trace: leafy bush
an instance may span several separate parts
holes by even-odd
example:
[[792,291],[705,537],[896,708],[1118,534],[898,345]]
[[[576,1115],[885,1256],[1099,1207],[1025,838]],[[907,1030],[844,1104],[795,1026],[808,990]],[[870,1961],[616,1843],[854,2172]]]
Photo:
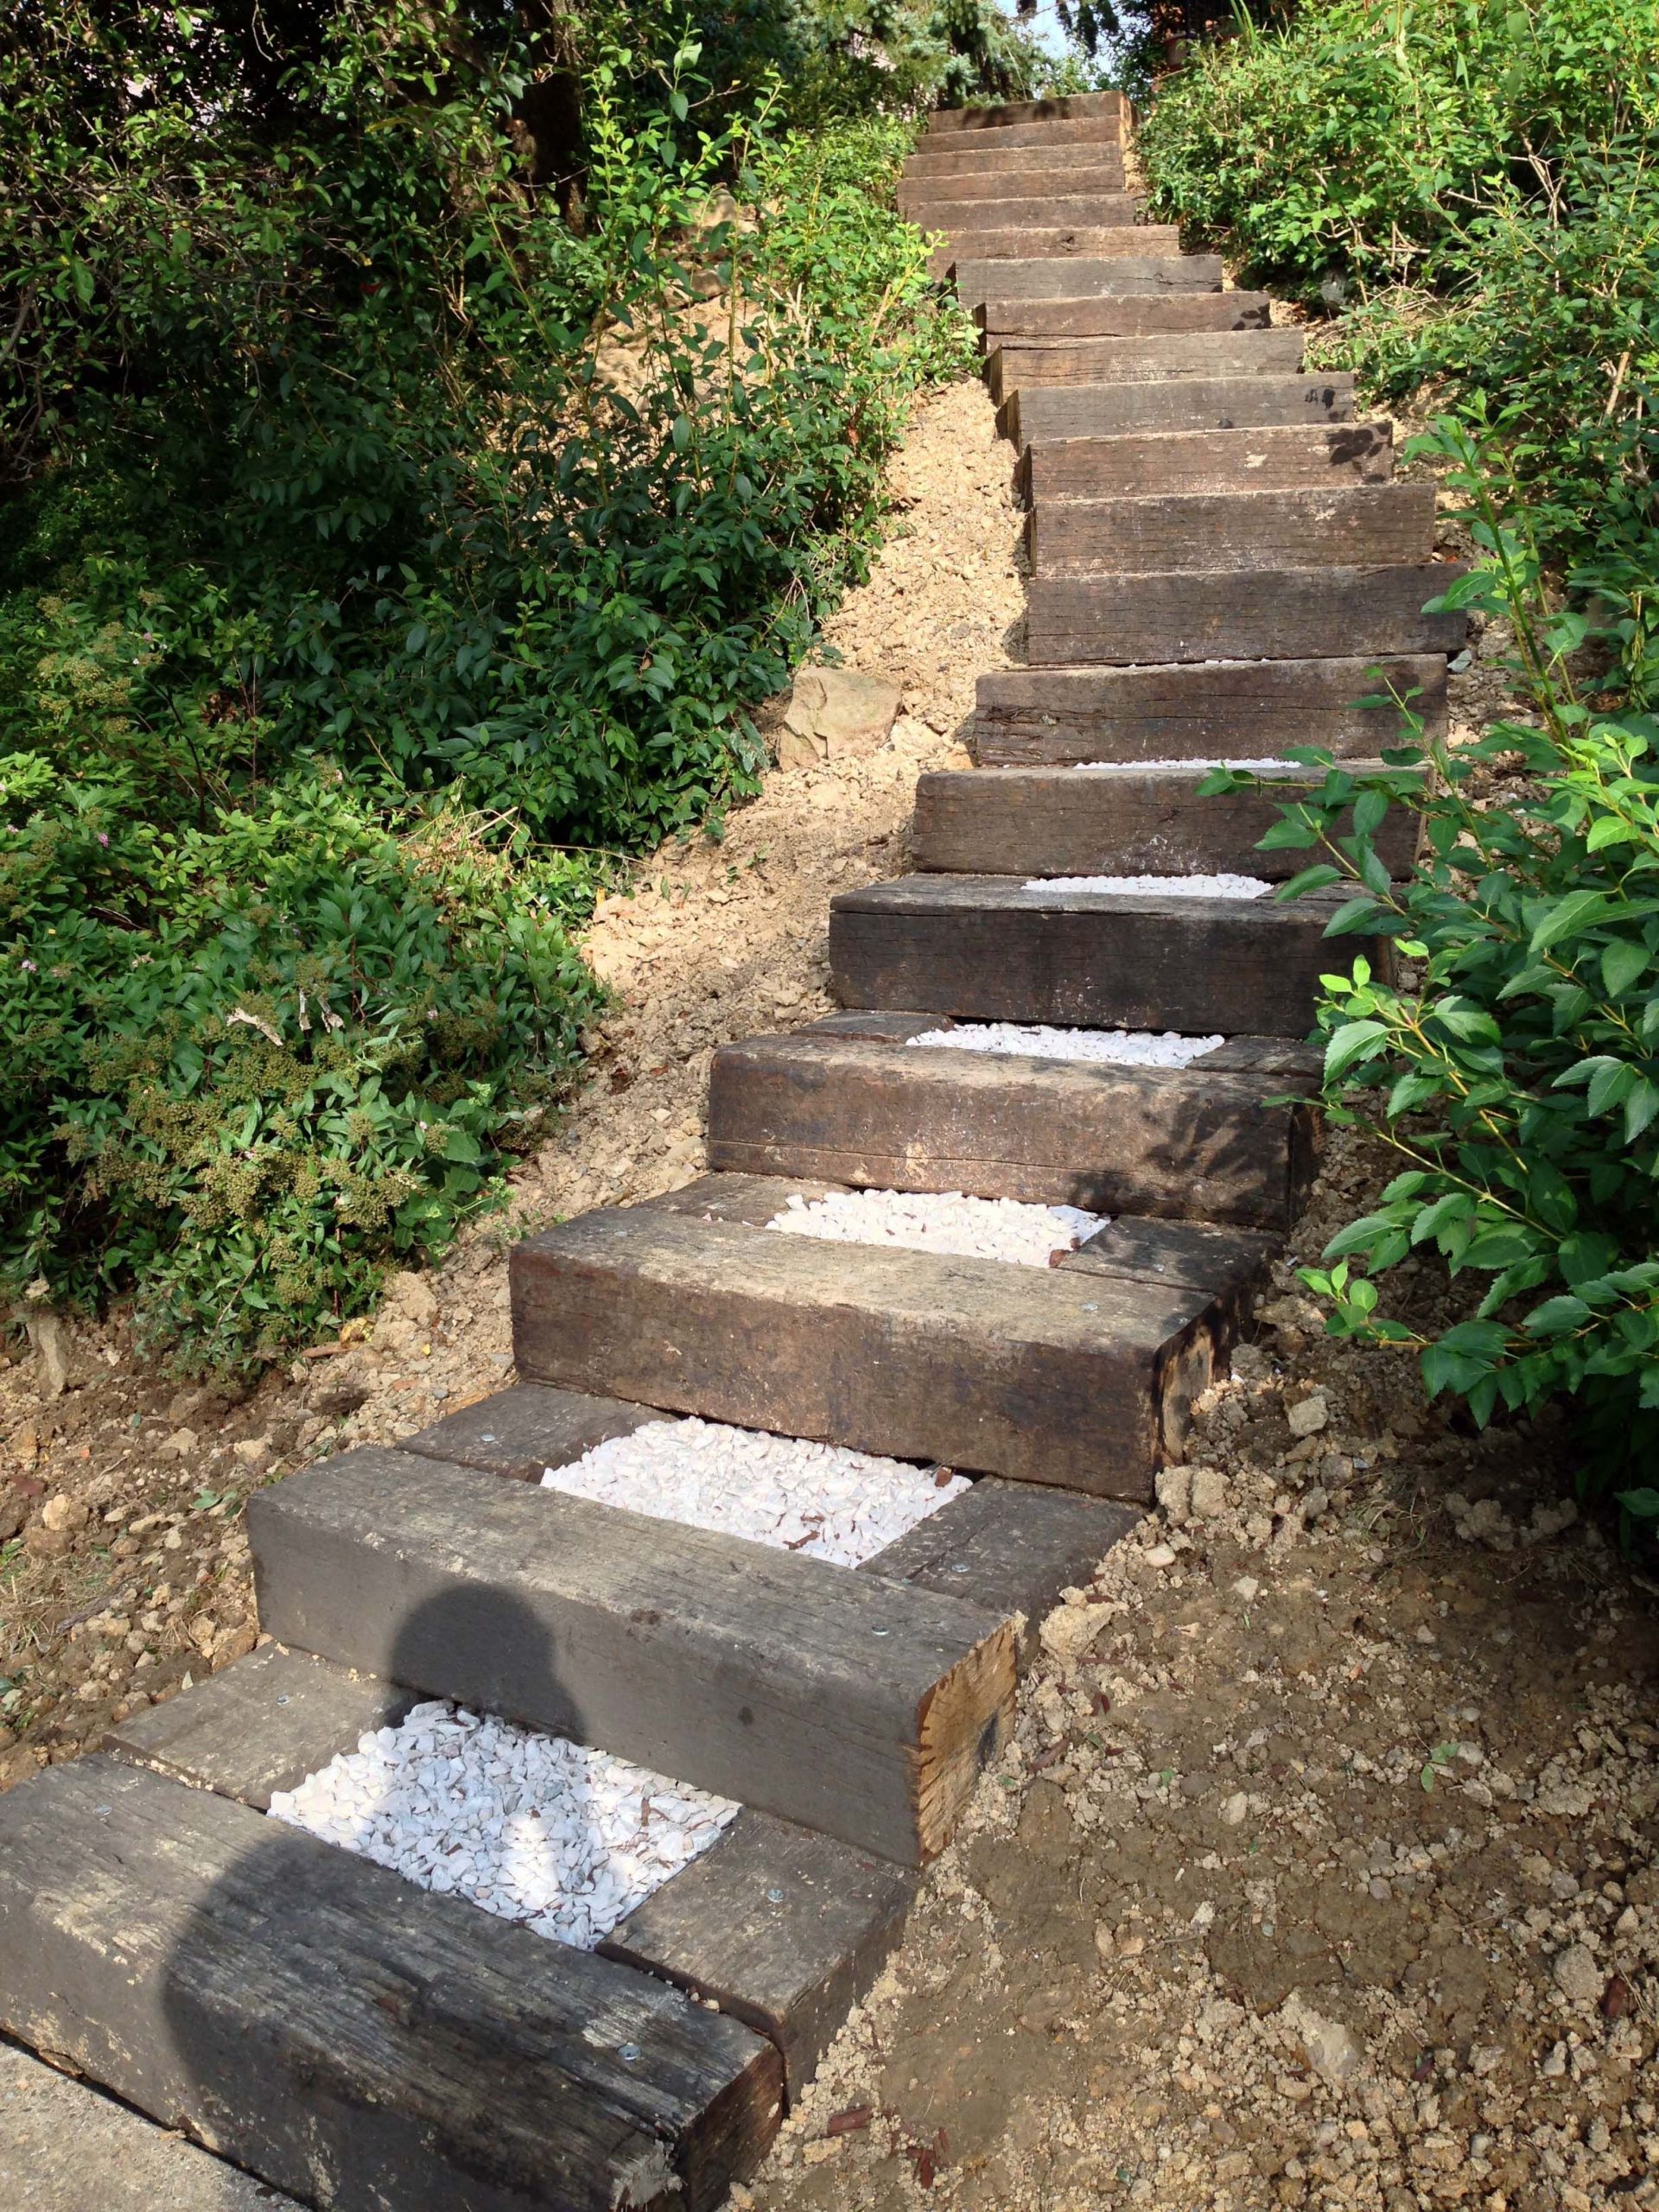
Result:
[[0,734],[7,826],[0,856],[0,1294],[134,1292],[146,1336],[192,1358],[260,1358],[365,1301],[388,1259],[436,1252],[567,1074],[595,988],[568,948],[604,855],[638,850],[754,788],[764,755],[749,713],[786,679],[826,605],[864,566],[881,513],[881,468],[916,391],[970,359],[970,327],[930,290],[925,242],[889,205],[910,127],[877,119],[804,140],[778,135],[766,92],[701,83],[696,48],[596,52],[584,86],[585,219],[574,228],[526,176],[512,111],[549,49],[463,0],[342,0],[241,36],[227,15],[28,1],[0,63],[0,152],[16,186],[0,216],[0,317],[15,372],[0,398],[14,491],[0,562]]
[[[1605,611],[1614,658],[1608,689],[1586,693],[1570,671],[1590,632],[1586,615],[1549,607],[1538,546],[1498,449],[1449,422],[1427,442],[1465,494],[1481,561],[1441,603],[1476,607],[1514,625],[1516,682],[1538,720],[1496,722],[1478,742],[1450,750],[1408,713],[1406,739],[1381,773],[1354,773],[1315,752],[1296,756],[1325,767],[1322,787],[1289,807],[1264,843],[1324,851],[1280,893],[1288,899],[1347,880],[1354,889],[1327,932],[1381,935],[1412,968],[1393,982],[1363,960],[1324,979],[1325,1096],[1333,1121],[1370,1131],[1402,1160],[1376,1211],[1344,1229],[1305,1280],[1334,1302],[1333,1332],[1417,1348],[1428,1392],[1460,1394],[1483,1426],[1499,1407],[1527,1410],[1559,1399],[1580,1413],[1593,1452],[1591,1477],[1616,1484],[1629,1514],[1659,1521],[1659,1491],[1649,1482],[1659,1448],[1659,719],[1616,702],[1632,645],[1631,596]],[[1433,1247],[1452,1274],[1487,1279],[1475,1313],[1434,1337],[1380,1308],[1379,1278],[1412,1251]],[[1392,885],[1372,842],[1392,804],[1415,803],[1427,769],[1426,855],[1407,884]],[[1255,779],[1221,771],[1207,789],[1257,788]]]

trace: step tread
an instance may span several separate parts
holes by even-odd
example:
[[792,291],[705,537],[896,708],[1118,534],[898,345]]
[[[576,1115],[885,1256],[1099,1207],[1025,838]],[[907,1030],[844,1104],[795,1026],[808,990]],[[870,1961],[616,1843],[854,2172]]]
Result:
[[978,258],[965,251],[958,251],[950,270],[959,298],[969,310],[994,296],[1007,299],[1111,296],[1118,293],[1221,292],[1224,267],[1220,256],[1157,252],[1149,250],[1142,255],[1108,258],[1085,257],[1073,259],[1060,257]]
[[1124,172],[1121,157],[1053,168],[1034,163],[987,165],[982,156],[969,165],[918,167],[907,163],[900,172],[898,190],[901,203],[906,198],[935,198],[954,203],[995,200],[1041,200],[1125,192]]
[[1047,439],[1026,444],[1017,467],[1018,487],[1025,501],[1168,495],[1391,480],[1394,464],[1393,423],[1386,419],[1334,423],[1309,423],[1229,429],[1128,432],[1106,436]]
[[[919,871],[982,874],[995,869],[1027,876],[1236,873],[1284,881],[1308,865],[1306,850],[1257,849],[1260,841],[1280,819],[1281,804],[1323,781],[1322,772],[1303,768],[1264,772],[1265,790],[1208,797],[1199,795],[1208,769],[1198,766],[1148,767],[1131,761],[1097,773],[1065,766],[1035,765],[925,772],[918,779],[911,847]],[[1377,832],[1375,849],[1397,879],[1408,874],[1417,849],[1418,816],[1404,807],[1392,807]],[[1382,763],[1354,761],[1356,773]]]
[[988,351],[987,376],[993,398],[1000,404],[1015,390],[1150,381],[1166,377],[1230,378],[1300,373],[1306,340],[1300,330],[1260,327],[1070,338],[1063,343],[1016,342],[1005,338]]
[[950,231],[949,244],[933,254],[929,266],[936,276],[950,276],[958,261],[982,262],[995,265],[1030,259],[1056,258],[1173,257],[1179,253],[1179,231],[1175,226],[1128,222],[1116,225],[1090,223],[1020,226],[970,230],[963,226]]
[[307,2198],[429,2212],[465,2202],[526,2212],[610,2212],[620,2203],[711,2208],[758,2163],[778,2125],[782,2088],[779,2055],[762,2037],[628,1967],[553,1942],[213,1795],[99,1755],[51,1768],[0,1799],[0,2024],[22,2040],[57,2054],[168,2126],[184,2123],[201,2139],[282,2190]]
[[[369,1447],[290,1478],[249,1501],[261,1623],[274,1637],[335,1662],[575,1739],[909,1864],[939,1850],[976,1777],[981,1736],[999,1732],[1012,1694],[1014,1656],[1007,1625],[945,1595],[907,1589],[757,1543],[479,1474],[405,1452]],[[514,1252],[515,1285],[537,1243]],[[628,1217],[637,1236],[652,1217]]]
[[1032,126],[1100,119],[1121,124],[1129,112],[1129,101],[1122,92],[1110,89],[1090,93],[1058,94],[1018,102],[976,104],[931,111],[927,118],[925,133],[929,140],[969,130],[1000,130],[1013,126]]
[[973,199],[933,194],[923,186],[900,187],[898,196],[899,213],[917,226],[952,235],[963,232],[998,232],[1027,226],[1033,229],[1111,226],[1138,223],[1146,204],[1144,195],[1121,189],[1052,191],[1040,194],[989,194]]
[[512,1255],[516,1345],[521,1370],[569,1387],[672,1394],[678,1408],[709,1418],[834,1441],[854,1448],[1135,1499],[1145,1498],[1164,1442],[1162,1395],[1192,1364],[1212,1360],[1216,1344],[1201,1302],[1126,1282],[1081,1297],[1059,1270],[822,1240],[720,1222],[636,1211],[584,1216],[518,1246]]
[[[879,1188],[954,1190],[1033,1203],[1074,1205],[1116,1215],[1193,1215],[1246,1226],[1285,1227],[1311,1167],[1313,1131],[1304,1114],[1263,1106],[1264,1089],[1255,1071],[1211,1069],[1204,1058],[1182,1070],[908,1046],[890,1039],[851,1036],[822,1027],[786,1036],[755,1037],[718,1049],[711,1072],[709,1116],[710,1163],[782,1176],[801,1172]],[[911,1033],[942,1026],[937,1014],[908,1016]],[[967,1502],[958,1499],[926,1525],[933,1528]]]
[[1136,338],[1185,332],[1268,328],[1271,298],[1266,293],[1236,290],[1123,292],[1089,296],[1020,300],[991,297],[974,309],[987,353],[1002,344],[1058,346],[1102,338]]

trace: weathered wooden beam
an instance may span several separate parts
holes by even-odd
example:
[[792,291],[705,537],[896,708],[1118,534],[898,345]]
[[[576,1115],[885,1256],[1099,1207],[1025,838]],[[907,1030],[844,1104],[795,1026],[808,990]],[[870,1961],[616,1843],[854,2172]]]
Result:
[[1020,196],[998,193],[971,199],[937,195],[927,184],[900,185],[897,202],[899,213],[921,229],[944,233],[945,237],[1031,229],[1085,229],[1138,224],[1145,204],[1143,196],[1124,191],[1085,190],[1064,181],[1034,195]]
[[[1332,909],[1315,897],[1297,901],[1081,892],[1026,887],[1015,877],[917,875],[838,894],[832,901],[830,946],[833,991],[846,1004],[935,1008],[963,1018],[1214,1033],[1242,1027],[1270,1033],[1305,1033],[1312,1024],[1319,975],[1332,957],[1322,934]],[[1344,951],[1364,951],[1387,965],[1381,941],[1344,938]]]
[[1122,132],[1132,112],[1126,94],[1113,90],[1084,94],[1060,95],[1026,101],[937,110],[928,115],[925,140],[945,139],[967,132],[988,132],[1001,139],[1013,130],[1035,131],[1040,135],[1027,143],[1044,143],[1051,137],[1061,143],[1063,129],[1090,125]]
[[999,409],[998,426],[1017,448],[1040,442],[1166,430],[1196,430],[1347,421],[1354,412],[1354,382],[1351,374],[1185,376],[1152,380],[1017,388]]
[[1241,429],[1128,433],[1096,438],[1058,439],[1027,446],[1015,466],[1015,489],[1027,503],[1387,482],[1393,474],[1392,424],[1383,421],[1362,423],[1268,425]]
[[929,272],[940,282],[950,276],[959,263],[986,263],[1002,267],[1031,259],[1077,260],[1175,257],[1179,250],[1179,230],[1173,225],[1122,223],[974,229],[953,226],[948,244],[931,255]]
[[994,297],[1005,301],[1136,293],[1155,295],[1220,291],[1224,270],[1220,256],[1166,254],[1145,245],[1136,256],[1109,258],[979,258],[960,250],[951,271],[958,297],[970,309]]
[[951,204],[991,200],[1051,200],[1058,196],[1119,194],[1125,190],[1122,157],[1103,153],[1094,162],[1058,165],[1021,156],[1016,163],[1009,156],[992,165],[977,149],[970,149],[966,160],[954,154],[933,166],[908,163],[901,173],[897,196],[901,213],[912,201],[922,200]]
[[1145,1498],[1160,1455],[1180,1446],[1162,1421],[1176,1377],[1210,1372],[1223,1348],[1207,1300],[1175,1300],[1124,1283],[1081,1299],[1061,1271],[852,1243],[631,1211],[588,1215],[518,1245],[512,1256],[516,1345],[520,1370],[569,1387],[664,1394],[683,1411],[885,1453],[1131,1498]]
[[1392,483],[1097,499],[1072,499],[1036,503],[1027,516],[1026,543],[1033,575],[1213,574],[1219,571],[1310,569],[1326,564],[1346,569],[1423,563],[1433,556],[1436,494],[1433,485]]
[[[719,1048],[711,1069],[708,1154],[714,1168],[836,1179],[861,1186],[918,1191],[947,1189],[1043,1204],[1071,1204],[1103,1212],[1188,1216],[1281,1230],[1287,1226],[1312,1167],[1312,1133],[1300,1110],[1262,1106],[1268,1090],[1251,1073],[1146,1067],[926,1047],[807,1031],[792,1037],[758,1037]],[[938,1016],[913,1016],[917,1028],[938,1025]]]
[[[1363,655],[1365,664],[1430,653],[1446,655],[1461,648],[1467,617],[1459,613],[1424,613],[1428,600],[1440,596],[1464,571],[1456,563],[1429,561],[1381,566],[1033,579],[1027,606],[1029,650],[1046,662],[1064,652],[1069,662],[1167,666],[1179,663],[1331,660],[1339,664],[1342,678]],[[1036,666],[983,676],[982,687],[1015,678],[1011,695],[1046,691],[1059,671]]]
[[987,379],[993,398],[1000,404],[1014,391],[1043,387],[1153,382],[1166,378],[1220,378],[1298,374],[1306,346],[1302,332],[1294,328],[1257,327],[1075,338],[1046,344],[1002,340],[988,354]]
[[[922,1864],[941,1848],[1008,1715],[1015,1665],[1009,1630],[976,1608],[745,1541],[445,1465],[413,1453],[368,1448],[290,1478],[250,1500],[249,1519],[262,1625],[280,1641],[416,1688],[587,1743],[907,1864]],[[659,1228],[711,1235],[702,1224],[660,1221]],[[799,1241],[747,1233],[767,1245]]]
[[1020,299],[991,297],[974,310],[988,355],[1004,344],[1059,345],[1096,338],[1140,338],[1155,334],[1266,329],[1269,321],[1270,301],[1268,294],[1241,290],[1163,291],[1089,296]]
[[531,1385],[497,1392],[401,1441],[398,1448],[444,1462],[537,1480],[548,1467],[567,1465],[602,1442],[626,1434],[662,1415],[653,1407]]
[[764,2157],[782,2110],[781,2062],[772,2045],[736,2019],[705,2011],[648,1974],[545,1939],[203,1790],[99,1756],[54,1767],[0,1797],[0,2026],[287,2191],[317,2204],[433,2212],[616,2212],[620,2205],[709,2211]]
[[1076,170],[1109,170],[1122,179],[1124,160],[1121,148],[1109,140],[1089,139],[1057,143],[1046,143],[1037,148],[1016,143],[1005,144],[982,135],[964,143],[924,138],[903,162],[899,174],[902,179],[963,176],[976,181],[982,178],[1029,173],[1034,176],[1062,178]]
[[[1207,771],[1201,767],[1147,767],[1129,764],[1102,769],[1032,766],[924,772],[918,780],[912,843],[915,866],[924,871],[1043,877],[1103,874],[1186,875],[1231,873],[1285,881],[1308,864],[1306,850],[1258,849],[1262,839],[1281,819],[1281,807],[1323,779],[1306,769],[1264,774],[1258,790],[1224,796],[1199,796]],[[1396,879],[1408,875],[1416,855],[1421,818],[1414,810],[1393,806],[1376,835],[1376,850]],[[1355,762],[1355,772],[1382,765]]]

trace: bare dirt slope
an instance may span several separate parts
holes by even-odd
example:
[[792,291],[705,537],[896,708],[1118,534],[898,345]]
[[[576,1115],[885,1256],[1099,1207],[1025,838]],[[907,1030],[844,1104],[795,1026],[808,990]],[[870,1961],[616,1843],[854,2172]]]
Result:
[[[1353,2212],[1465,2204],[1496,2212],[1607,2212],[1659,2203],[1659,1594],[1559,1503],[1571,1467],[1547,1433],[1476,1440],[1423,1409],[1410,1365],[1326,1343],[1287,1269],[1230,1382],[1207,1401],[1190,1471],[1166,1482],[1166,1506],[1045,1630],[1048,1656],[1026,1694],[1016,1750],[986,1783],[966,1831],[928,1881],[907,1942],[746,2199],[772,2212],[933,2205],[1070,2212],[1126,2202],[1178,2212],[1289,2204]],[[896,479],[906,525],[830,628],[849,663],[897,677],[906,702],[893,747],[867,760],[776,778],[725,836],[660,852],[600,917],[590,951],[620,1001],[595,1042],[594,1080],[517,1187],[512,1214],[477,1228],[435,1277],[397,1281],[376,1325],[238,1402],[136,1375],[109,1332],[68,1338],[62,1391],[45,1356],[0,1374],[1,1503],[22,1532],[3,1556],[0,1780],[97,1741],[109,1716],[245,1649],[253,1633],[238,1507],[249,1487],[327,1451],[397,1436],[499,1384],[509,1366],[505,1245],[550,1216],[668,1188],[697,1172],[708,1056],[717,1042],[822,1013],[826,899],[836,887],[898,870],[916,768],[948,754],[979,671],[1004,660],[1020,606],[1007,459],[977,386],[935,399],[912,432]],[[1338,1152],[1300,1235],[1307,1253],[1355,1210],[1372,1165]],[[1479,664],[1459,683],[1465,715],[1494,704],[1502,679]]]

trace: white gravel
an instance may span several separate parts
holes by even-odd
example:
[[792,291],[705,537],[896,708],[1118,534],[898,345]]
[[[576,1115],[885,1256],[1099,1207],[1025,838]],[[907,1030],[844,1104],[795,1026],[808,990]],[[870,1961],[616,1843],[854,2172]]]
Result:
[[1073,764],[1081,771],[1128,775],[1147,772],[1181,769],[1199,772],[1223,767],[1236,771],[1264,773],[1297,770],[1299,764],[1281,757],[1189,758],[1182,757],[1129,761],[1090,761]]
[[658,1421],[597,1446],[568,1465],[545,1471],[542,1486],[647,1515],[748,1539],[853,1567],[871,1557],[969,1486],[961,1477],[842,1447],[691,1419]]
[[790,1194],[785,1210],[767,1223],[770,1229],[836,1241],[902,1247],[945,1255],[988,1258],[1044,1268],[1106,1225],[1108,1217],[1069,1206],[1046,1206],[1001,1198],[986,1198],[952,1192],[906,1193],[879,1189],[835,1193],[810,1202],[798,1193]]
[[741,1807],[603,1753],[435,1700],[415,1707],[400,1726],[374,1732],[290,1791],[272,1794],[270,1815],[397,1872],[425,1890],[461,1894],[485,1909],[575,1948],[590,1948],[665,1880],[712,1843]]
[[1028,880],[1023,887],[1026,890],[1050,893],[1120,893],[1226,898],[1249,899],[1260,898],[1273,887],[1266,880],[1225,873],[1172,876],[1146,874],[1076,876]]
[[1186,1036],[1173,1032],[1160,1033],[994,1022],[971,1023],[918,1033],[906,1039],[906,1045],[1065,1059],[1182,1069],[1225,1041],[1221,1035]]

